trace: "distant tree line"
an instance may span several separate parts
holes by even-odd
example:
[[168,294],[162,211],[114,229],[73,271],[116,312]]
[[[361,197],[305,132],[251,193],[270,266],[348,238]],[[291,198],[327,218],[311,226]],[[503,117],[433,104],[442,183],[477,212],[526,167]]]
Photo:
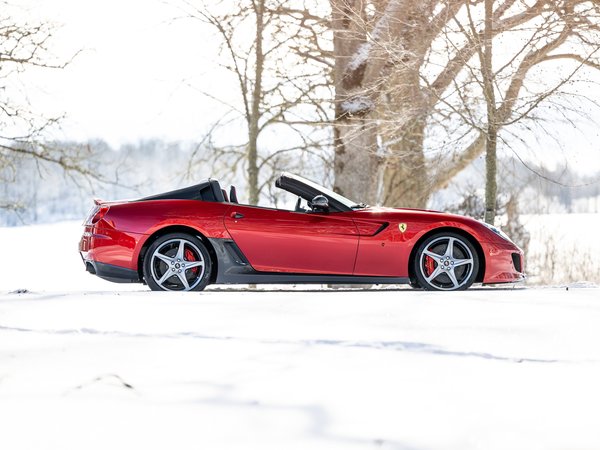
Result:
[[[151,140],[138,143],[124,145],[117,149],[111,148],[105,141],[93,141],[85,143],[65,142],[52,142],[54,148],[66,148],[85,147],[87,155],[86,163],[89,168],[100,175],[102,179],[73,176],[59,164],[39,164],[37,160],[30,158],[24,158],[13,162],[10,169],[19,174],[9,183],[0,183],[0,198],[11,200],[11,208],[0,208],[0,224],[9,226],[74,219],[82,221],[86,213],[93,205],[92,201],[94,197],[108,200],[136,198],[182,187],[194,182],[185,178],[185,169],[195,145]],[[207,169],[204,176],[210,176]],[[0,175],[7,174],[0,171]]]
[[[115,148],[100,139],[83,143],[67,141],[47,143],[55,148],[84,148],[87,155],[86,162],[89,169],[99,174],[97,178],[81,177],[79,173],[74,175],[59,164],[41,164],[36,159],[26,158],[15,160],[10,167],[0,170],[0,177],[7,178],[12,173],[19,174],[9,182],[0,182],[0,199],[10,199],[10,207],[0,207],[0,226],[11,226],[67,220],[81,220],[93,205],[93,198],[112,200],[139,198],[192,185],[210,177],[219,179],[224,189],[228,189],[231,184],[237,185],[240,201],[248,202],[250,194],[242,174],[230,169],[235,163],[235,154],[222,155],[217,163],[200,165],[197,161],[209,161],[214,156],[212,147],[192,142],[172,142],[154,139],[131,144],[125,144]],[[285,199],[282,191],[275,188],[272,182],[264,190],[261,203],[266,206],[282,206]],[[309,176],[322,183],[324,174],[314,170],[313,163],[313,173]]]
[[[21,159],[12,167],[19,175],[10,183],[0,183],[0,199],[11,199],[11,208],[0,208],[0,227],[68,220],[82,220],[92,205],[93,197],[110,200],[138,198],[191,185],[209,177],[217,177],[226,190],[230,184],[236,185],[242,202],[248,202],[249,194],[243,174],[228,171],[234,162],[235,155],[220,156],[221,167],[207,164],[203,166],[195,165],[190,172],[190,159],[208,160],[213,156],[210,146],[199,146],[193,142],[169,142],[158,140],[147,140],[114,148],[103,141],[97,140],[84,143],[66,142],[52,142],[56,148],[86,147],[90,168],[113,180],[109,183],[101,181],[70,176],[61,166],[39,164],[33,159]],[[600,186],[594,181],[600,178],[600,174],[583,176],[568,167],[549,171],[540,167],[526,169],[518,160],[501,158],[499,162],[499,214],[506,214],[508,202],[515,200],[519,209],[539,214],[554,212],[600,212]],[[485,209],[482,192],[485,169],[484,161],[479,159],[452,181],[448,188],[435,194],[431,201],[434,208],[465,214],[483,220]],[[261,200],[263,205],[284,207],[285,197],[270,182]],[[326,182],[327,173],[313,171],[311,177],[320,182]],[[531,169],[538,171],[550,179],[560,180],[563,184],[557,184],[533,174]]]

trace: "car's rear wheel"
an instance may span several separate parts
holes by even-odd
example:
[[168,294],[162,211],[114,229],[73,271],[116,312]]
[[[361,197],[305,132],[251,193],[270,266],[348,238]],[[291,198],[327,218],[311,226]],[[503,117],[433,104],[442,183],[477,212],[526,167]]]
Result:
[[414,262],[414,272],[419,285],[426,290],[442,290],[446,291],[465,290],[473,284],[477,275],[479,267],[478,255],[474,247],[468,239],[458,234],[449,232],[441,232],[431,236],[419,245]]
[[209,282],[211,270],[211,260],[207,249],[201,240],[191,235],[184,233],[171,233],[157,239],[149,248],[144,259],[143,268],[145,281],[152,290],[161,291],[198,291],[204,289]]

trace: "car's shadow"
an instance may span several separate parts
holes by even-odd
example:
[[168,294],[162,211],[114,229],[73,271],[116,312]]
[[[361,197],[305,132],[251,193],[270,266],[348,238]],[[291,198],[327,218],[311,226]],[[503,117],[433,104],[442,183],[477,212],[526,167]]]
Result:
[[[264,287],[266,288],[230,287],[209,286],[205,292],[258,292],[307,293],[324,293],[371,292],[397,292],[430,293],[438,292],[443,295],[447,291],[429,291],[421,289],[415,289],[408,287],[373,288],[335,287],[330,287],[321,289],[293,288]],[[472,287],[465,291],[456,291],[460,293],[476,291],[476,292],[487,291],[518,291],[527,290],[527,287],[522,286],[516,287]]]

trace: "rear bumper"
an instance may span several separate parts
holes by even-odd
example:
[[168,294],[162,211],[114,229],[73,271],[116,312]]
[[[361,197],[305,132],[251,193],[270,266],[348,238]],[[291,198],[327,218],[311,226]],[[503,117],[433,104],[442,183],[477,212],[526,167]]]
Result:
[[134,270],[113,265],[85,259],[83,254],[81,254],[83,260],[86,268],[86,271],[108,281],[120,283],[136,283],[141,282],[138,273]]
[[108,229],[100,229],[87,225],[79,243],[79,251],[87,271],[104,279],[113,282],[124,283],[141,282],[135,263],[134,250],[140,236]]

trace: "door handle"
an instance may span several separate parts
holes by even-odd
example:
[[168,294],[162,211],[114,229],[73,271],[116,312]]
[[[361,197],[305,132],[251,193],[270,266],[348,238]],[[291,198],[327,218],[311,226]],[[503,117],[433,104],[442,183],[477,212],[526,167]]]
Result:
[[230,215],[231,218],[236,219],[240,219],[244,217],[244,215],[240,213],[236,212],[232,212]]

